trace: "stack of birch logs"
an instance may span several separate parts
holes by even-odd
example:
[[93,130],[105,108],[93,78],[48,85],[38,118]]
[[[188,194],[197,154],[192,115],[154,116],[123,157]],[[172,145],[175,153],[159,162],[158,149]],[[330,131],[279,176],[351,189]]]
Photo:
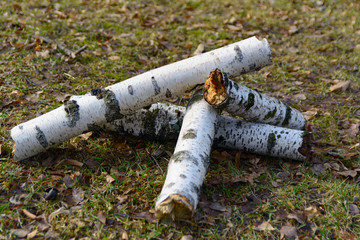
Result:
[[[270,156],[300,160],[306,160],[310,151],[309,140],[310,133],[305,131],[306,121],[299,111],[276,99],[239,84],[229,79],[238,75],[257,70],[271,63],[271,49],[266,39],[260,41],[255,36],[242,41],[168,65],[149,71],[103,89],[93,89],[90,93],[80,96],[73,96],[62,106],[36,118],[18,125],[11,130],[11,135],[15,143],[13,154],[16,160],[22,160],[31,157],[75,136],[91,131],[112,131],[156,139],[177,139],[177,143],[169,164],[166,179],[162,190],[156,202],[155,210],[159,218],[170,218],[175,220],[192,218],[198,203],[202,185],[209,166],[209,158],[213,144],[220,147],[246,151]],[[186,108],[168,103],[159,103],[159,101],[183,94],[197,88]],[[243,120],[220,114],[223,110],[234,116],[240,116]],[[152,104],[150,108],[144,108]]]

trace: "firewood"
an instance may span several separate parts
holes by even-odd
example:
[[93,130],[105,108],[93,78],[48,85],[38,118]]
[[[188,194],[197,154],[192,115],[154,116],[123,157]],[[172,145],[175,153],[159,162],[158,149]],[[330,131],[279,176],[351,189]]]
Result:
[[220,112],[205,102],[201,95],[197,95],[190,102],[187,108],[174,152],[169,163],[165,182],[156,203],[155,211],[158,218],[170,218],[174,220],[189,219],[194,215],[196,207],[198,203],[202,185],[209,166],[209,158],[215,131],[215,125]]
[[88,94],[80,96],[74,96],[62,106],[38,117],[16,126],[11,131],[11,137],[15,142],[13,154],[16,160],[22,160],[35,155],[53,146],[90,130],[95,125],[103,124],[118,119],[139,109],[170,97],[176,96],[194,88],[197,84],[202,84],[210,71],[216,68],[222,69],[231,76],[236,76],[240,74],[259,69],[271,63],[271,50],[266,40],[259,41],[255,36],[236,43],[174,63],[152,70],[103,89],[95,89]]
[[225,71],[221,71],[217,69],[211,72],[210,76],[205,83],[204,94],[205,100],[210,104],[220,109],[222,109],[233,115],[239,116],[252,122],[257,122],[295,129],[304,130],[306,126],[306,121],[303,115],[298,110],[279,100],[273,97],[271,97],[230,80],[225,73]]

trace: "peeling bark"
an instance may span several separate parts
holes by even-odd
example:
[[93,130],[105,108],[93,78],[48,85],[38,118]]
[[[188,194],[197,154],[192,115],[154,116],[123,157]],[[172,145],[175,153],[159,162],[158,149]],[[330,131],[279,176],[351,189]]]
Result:
[[[214,146],[243,151],[257,154],[303,161],[309,157],[311,148],[309,144],[311,133],[299,130],[291,129],[264,124],[248,122],[228,116],[221,115],[218,119],[214,141]],[[127,115],[122,118],[106,124],[102,126],[102,131],[111,131],[120,134],[128,134],[151,140],[167,141],[171,140],[174,141],[177,137],[181,128],[185,110],[183,107],[167,103],[155,103],[147,110],[143,109],[132,115]],[[191,136],[191,130],[186,135]]]
[[[94,89],[90,94],[79,96],[73,96],[70,100],[78,106],[77,115],[72,116],[72,110],[65,105],[36,118],[21,124],[15,127],[11,130],[11,137],[15,141],[14,158],[17,160],[22,160],[35,155],[55,145],[89,130],[88,126],[101,125],[127,114],[130,114],[141,108],[172,96],[176,96],[185,92],[191,89],[198,84],[203,84],[203,79],[206,79],[210,71],[216,68],[222,69],[231,76],[237,76],[241,74],[261,68],[267,65],[271,64],[271,50],[266,40],[259,41],[255,36],[236,43],[171,64],[152,70],[108,87],[104,90]],[[46,147],[37,140],[37,132],[35,126],[39,128],[49,143]],[[107,92],[106,96],[101,96],[101,92]]]
[[282,102],[277,99],[258,92],[259,91],[254,90],[239,84],[229,79],[225,73],[217,69],[210,73],[210,77],[206,80],[204,88],[204,99],[210,104],[226,111],[233,115],[240,116],[252,122],[257,122],[295,129],[304,130],[306,126],[306,121],[302,114],[297,110]]
[[165,182],[161,192],[157,200],[155,210],[158,218],[170,218],[173,220],[188,219],[193,216],[198,203],[202,185],[209,166],[209,157],[215,132],[215,126],[219,112],[204,101],[200,95],[200,98],[193,98],[194,100],[189,103],[178,138],[174,153],[170,160],[167,174]]

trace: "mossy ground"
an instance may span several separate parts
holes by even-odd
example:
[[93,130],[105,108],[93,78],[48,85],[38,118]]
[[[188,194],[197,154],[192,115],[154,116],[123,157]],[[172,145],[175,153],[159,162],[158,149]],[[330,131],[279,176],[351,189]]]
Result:
[[[89,237],[95,239],[118,239],[127,235],[132,239],[178,239],[187,234],[196,238],[221,239],[279,239],[281,235],[290,236],[283,226],[296,227],[296,234],[303,239],[360,239],[359,216],[359,157],[360,149],[356,126],[360,122],[359,82],[360,42],[360,4],[356,1],[287,1],[283,0],[243,1],[110,1],[16,1],[2,0],[0,11],[0,100],[1,114],[0,143],[1,147],[0,178],[0,237],[9,237],[11,229],[26,229],[30,232],[38,229],[34,239],[41,239],[52,234],[64,239]],[[143,72],[191,56],[201,42],[207,51],[254,35],[268,39],[273,51],[273,65],[254,73],[244,75],[233,80],[276,97],[303,112],[314,115],[309,122],[314,135],[314,155],[309,162],[303,163],[220,150],[213,152],[208,176],[204,184],[202,198],[197,210],[196,221],[173,224],[154,223],[151,212],[157,196],[160,192],[165,176],[153,159],[165,171],[174,143],[163,144],[126,137],[92,135],[74,138],[47,152],[23,162],[15,162],[11,156],[12,145],[9,130],[16,125],[60,106],[66,95],[84,94],[95,88],[102,88]],[[73,60],[54,44],[41,42],[41,36],[62,42],[69,49],[75,51],[86,45],[86,49]],[[45,200],[42,195],[48,187],[56,187],[61,192],[55,200]],[[340,81],[351,81],[350,87],[344,91],[332,92],[329,87]],[[39,219],[32,219],[24,213],[24,209],[38,216],[43,215],[49,227],[42,229]],[[274,229],[267,231],[260,230],[267,220]],[[76,194],[75,188],[82,188],[84,196]],[[74,196],[81,199],[81,203],[74,204]],[[61,207],[63,212],[55,214]],[[21,197],[17,202],[14,196]]]

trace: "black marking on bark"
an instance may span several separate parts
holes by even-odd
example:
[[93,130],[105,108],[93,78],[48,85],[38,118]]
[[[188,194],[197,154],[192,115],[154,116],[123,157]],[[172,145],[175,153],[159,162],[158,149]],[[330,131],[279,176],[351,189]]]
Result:
[[247,102],[245,106],[245,107],[246,112],[248,110],[254,105],[254,101],[255,97],[253,93],[249,93]]
[[176,184],[174,182],[170,182],[172,183],[167,184],[165,188],[170,188]]
[[159,94],[161,90],[157,83],[157,81],[156,81],[154,76],[152,76],[151,79],[155,94],[156,95],[158,95]]
[[73,127],[75,127],[77,121],[80,120],[80,115],[79,108],[80,108],[76,101],[75,100],[71,100],[64,103],[64,109],[66,113],[66,116],[68,119],[67,125],[72,128]]
[[96,96],[97,96],[98,100],[99,98],[100,93],[101,95],[102,89],[98,88],[97,88],[93,89],[90,91],[90,93],[91,95]]
[[35,126],[35,130],[37,131],[36,136],[36,138],[39,142],[42,147],[46,148],[48,147],[48,143],[45,135],[41,129],[37,126]]
[[239,85],[235,82],[233,82],[234,87],[237,91],[239,89]]
[[188,129],[186,133],[183,135],[183,139],[193,139],[197,137],[197,132],[193,129]]
[[106,106],[105,119],[106,117],[107,122],[109,122],[119,119],[123,116],[120,112],[120,109],[118,101],[116,98],[114,93],[110,90],[102,89],[98,95],[97,96],[98,99],[103,99]]
[[249,70],[251,71],[255,71],[256,69],[256,65],[257,64],[253,63],[249,65]]
[[184,179],[188,178],[185,176],[187,175],[182,174],[180,174],[180,177]]
[[190,161],[192,165],[199,166],[199,163],[196,157],[195,157],[187,151],[180,151],[176,153],[171,157],[171,160],[175,162]]
[[99,133],[103,131],[104,128],[102,128],[99,126],[95,124],[87,124],[88,131],[86,131],[83,133],[89,132],[91,131],[95,133]]
[[167,88],[166,90],[166,94],[164,95],[168,98],[171,98],[172,96],[172,95],[171,91]]
[[235,60],[241,63],[243,59],[244,58],[241,50],[239,46],[237,44],[234,48],[235,54],[236,52]]
[[199,196],[201,191],[200,187],[198,186],[192,182],[190,182],[191,187],[191,191],[197,194],[197,196]]
[[285,117],[282,123],[282,126],[284,126],[288,125],[292,114],[291,115],[292,110],[290,106],[286,104],[285,103],[286,108],[286,112]]
[[132,94],[133,96],[134,92],[132,85],[128,85],[128,91],[131,96]]
[[20,125],[18,126],[20,130],[23,130],[23,125]]
[[277,110],[276,106],[272,111],[270,111],[265,115],[264,120],[266,120],[270,118],[273,118],[275,115],[277,111]]
[[276,137],[275,133],[270,133],[267,140],[267,152],[270,153],[271,153],[271,151],[276,144]]

